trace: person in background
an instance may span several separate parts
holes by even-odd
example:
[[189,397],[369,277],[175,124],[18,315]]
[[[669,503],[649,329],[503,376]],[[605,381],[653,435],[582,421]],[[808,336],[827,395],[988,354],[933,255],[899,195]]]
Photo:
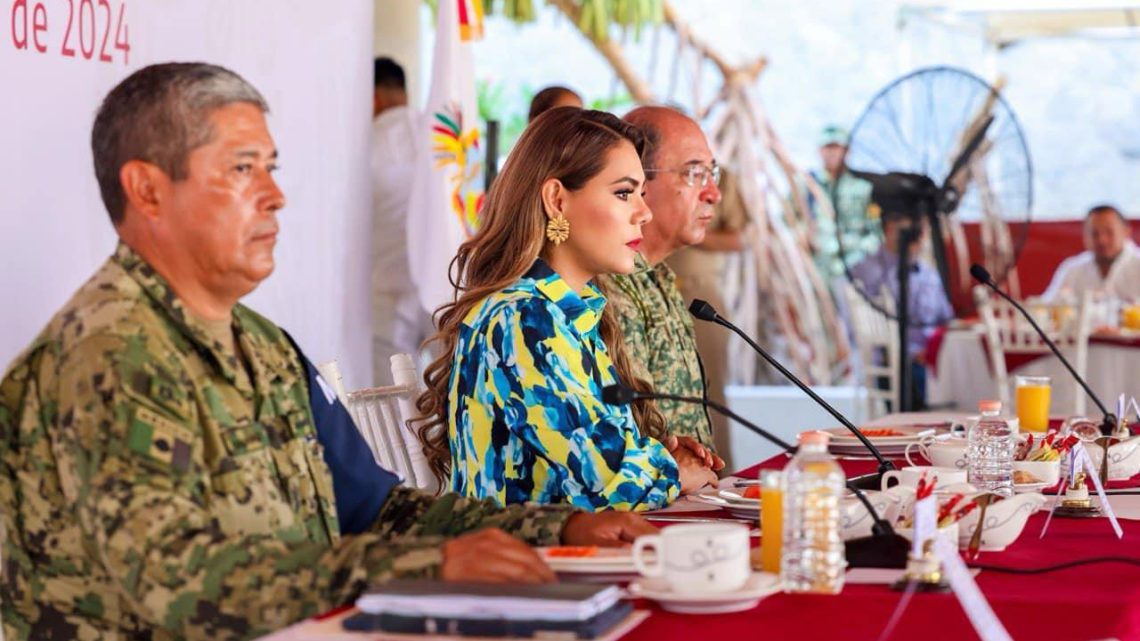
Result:
[[[908,281],[908,294],[907,306],[910,326],[907,331],[907,349],[911,370],[911,394],[916,410],[925,406],[925,352],[926,344],[936,327],[954,318],[954,312],[946,295],[940,276],[935,268],[920,258],[929,237],[929,227],[923,222],[921,239],[910,246],[911,272]],[[889,295],[898,309],[899,286],[898,275],[898,255],[901,231],[913,224],[912,218],[885,204],[880,217],[883,233],[883,239],[881,247],[851,268],[851,275],[865,294],[877,298],[882,295]]]
[[[704,240],[695,245],[682,248],[665,260],[676,275],[678,289],[687,303],[695,299],[705,300],[723,313],[727,308],[723,292],[726,273],[726,259],[730,254],[742,251],[744,247],[743,229],[748,225],[749,219],[737,178],[733,173],[723,171],[719,188],[723,199],[714,207],[714,215],[706,230]],[[694,323],[697,350],[703,362],[708,398],[723,405],[728,405],[725,392],[728,375],[728,341],[730,333],[714,323]],[[735,469],[732,457],[729,424],[726,417],[718,413],[710,413],[715,452],[725,461],[726,469]]]
[[391,380],[391,356],[398,354],[408,354],[418,361],[422,343],[434,331],[431,316],[419,300],[409,270],[406,226],[417,157],[415,112],[408,106],[404,70],[390,58],[379,57],[374,60],[373,124],[371,158],[373,209],[373,262],[372,273],[373,345],[373,380],[375,385],[389,384]]
[[426,391],[418,398],[418,432],[431,467],[442,481],[450,470],[450,488],[464,496],[489,498],[506,505],[523,502],[567,503],[589,510],[640,510],[664,507],[684,492],[693,492],[714,481],[711,455],[697,444],[664,443],[664,421],[651,402],[637,400],[633,407],[609,405],[602,400],[602,388],[619,382],[645,391],[648,387],[632,373],[616,320],[595,280],[600,274],[632,272],[643,226],[653,216],[643,199],[642,136],[636,128],[607,113],[560,106],[541,115],[525,130],[484,202],[483,223],[474,237],[462,244],[453,263],[458,298],[438,311],[439,331],[431,340],[439,343],[441,356],[425,370]]
[[[822,169],[811,171],[811,176],[820,186],[834,213],[834,218],[810,191],[806,194],[815,224],[814,243],[816,265],[825,281],[834,289],[838,279],[846,280],[843,264],[853,265],[878,248],[878,238],[874,228],[878,222],[867,215],[871,204],[872,186],[869,182],[850,174],[845,165],[849,135],[845,128],[833,124],[825,126],[820,134],[819,147]],[[842,234],[842,256],[840,245],[840,234]]]
[[1096,206],[1089,210],[1084,223],[1084,239],[1086,251],[1066,259],[1060,264],[1042,298],[1052,303],[1062,298],[1079,296],[1083,292],[1089,291],[1128,303],[1140,302],[1140,252],[1131,237],[1131,229],[1125,217],[1115,206],[1105,204]]
[[95,175],[119,242],[113,254],[61,309],[0,379],[0,510],[2,635],[8,639],[249,639],[351,601],[371,584],[399,577],[513,583],[555,580],[549,568],[527,544],[618,545],[655,529],[629,513],[586,514],[561,506],[513,506],[507,509],[450,494],[438,497],[391,485],[374,507],[373,525],[358,536],[342,536],[321,426],[315,423],[307,365],[281,328],[238,302],[271,274],[284,195],[273,177],[279,155],[264,118],[267,104],[259,92],[231,70],[200,63],[168,63],[140,68],[112,89],[97,112],[91,136]]
[[584,105],[583,101],[579,94],[564,86],[553,85],[542,89],[535,94],[530,104],[527,122],[532,122],[541,114],[551,109],[559,107],[575,107],[581,109]]
[[[647,138],[645,201],[653,213],[653,220],[644,226],[644,238],[634,259],[633,273],[612,276],[610,283],[611,299],[621,321],[622,335],[628,347],[635,374],[652,382],[654,392],[691,397],[706,397],[706,382],[691,315],[676,283],[676,275],[664,260],[683,247],[697,245],[705,240],[707,227],[722,196],[718,188],[720,172],[698,123],[673,108],[656,106],[634,108],[624,119],[642,130]],[[669,434],[693,440],[709,448],[715,448],[709,414],[701,405],[668,401],[659,402]]]

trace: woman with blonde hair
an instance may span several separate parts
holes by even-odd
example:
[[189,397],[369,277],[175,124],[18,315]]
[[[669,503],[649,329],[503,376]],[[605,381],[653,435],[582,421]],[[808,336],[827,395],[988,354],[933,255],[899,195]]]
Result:
[[486,197],[477,234],[461,245],[451,267],[458,296],[436,313],[441,357],[425,370],[426,390],[416,402],[421,415],[414,423],[434,472],[460,495],[495,499],[500,505],[525,502],[567,503],[586,509],[651,509],[667,505],[683,491],[693,491],[715,480],[711,456],[698,445],[665,438],[664,418],[649,401],[636,401],[633,407],[608,405],[601,400],[602,387],[619,382],[646,392],[648,384],[634,378],[616,322],[595,279],[600,274],[632,272],[643,224],[652,217],[640,191],[645,180],[640,157],[645,142],[639,130],[610,114],[565,107],[543,113],[526,129]]

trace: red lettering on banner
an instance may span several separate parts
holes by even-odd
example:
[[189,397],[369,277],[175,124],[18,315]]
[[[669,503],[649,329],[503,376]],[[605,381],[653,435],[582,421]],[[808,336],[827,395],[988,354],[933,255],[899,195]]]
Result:
[[120,4],[114,45],[116,49],[122,50],[124,52],[123,56],[124,64],[128,64],[130,47],[129,41],[128,26],[123,23],[123,17],[125,10],[125,4]]
[[[115,63],[116,52],[121,52],[122,64],[129,64],[130,43],[129,38],[129,26],[125,20],[126,0],[66,0],[67,10],[66,26],[61,33],[59,55],[72,58],[79,57],[105,63]],[[45,0],[11,0],[9,27],[12,44],[17,50],[28,51],[32,49],[41,54],[49,54],[49,9]],[[51,6],[62,8],[62,2]],[[114,37],[112,40],[112,22],[114,22]],[[58,17],[52,24],[60,24]],[[76,39],[80,56],[77,55]]]
[[106,53],[107,45],[109,39],[111,24],[111,8],[108,0],[99,0],[99,7],[105,9],[104,31],[102,41],[102,45],[100,49],[99,60],[102,62],[112,62],[111,56]]
[[61,54],[66,57],[75,57],[75,49],[68,47],[68,44],[74,20],[74,0],[67,0],[69,5],[68,14],[68,19],[61,48]]
[[46,9],[42,3],[37,3],[33,9],[32,18],[32,39],[33,45],[39,53],[45,53],[48,46],[40,41],[40,34],[47,31],[47,16]]

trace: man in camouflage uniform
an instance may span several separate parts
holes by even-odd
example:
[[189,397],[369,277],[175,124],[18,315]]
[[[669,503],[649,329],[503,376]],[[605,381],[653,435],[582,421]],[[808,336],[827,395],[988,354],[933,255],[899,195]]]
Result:
[[[612,276],[608,298],[619,312],[625,341],[639,374],[653,383],[655,392],[696,397],[705,397],[705,383],[695,337],[693,321],[677,285],[674,271],[663,261],[678,249],[701,243],[715,206],[722,197],[717,185],[719,173],[706,139],[698,124],[675,109],[651,106],[636,108],[624,118],[644,131],[648,142],[644,162],[647,179],[645,200],[654,214],[652,220],[643,226],[643,237],[633,274]],[[659,400],[670,435],[693,438],[707,448],[714,448],[714,443],[709,416],[701,405]]]
[[264,119],[265,100],[233,72],[204,64],[167,64],[143,68],[111,91],[97,114],[91,142],[102,195],[121,241],[113,255],[58,313],[0,381],[0,532],[4,562],[0,602],[6,639],[245,639],[352,600],[368,584],[398,576],[514,582],[553,580],[550,570],[519,538],[533,544],[619,543],[652,528],[631,514],[585,515],[560,507],[515,506],[507,509],[450,495],[435,499],[404,488],[392,489],[368,533],[341,536],[331,480],[313,422],[303,364],[279,327],[236,302],[272,272],[278,211],[285,201],[271,175],[277,156]]

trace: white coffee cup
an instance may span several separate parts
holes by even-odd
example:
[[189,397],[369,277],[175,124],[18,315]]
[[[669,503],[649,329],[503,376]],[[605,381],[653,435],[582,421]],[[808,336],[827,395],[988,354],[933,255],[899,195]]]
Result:
[[959,469],[963,470],[967,468],[967,443],[965,439],[959,438],[954,438],[939,440],[929,436],[920,441],[908,444],[904,453],[907,462],[914,466],[919,465],[912,457],[912,448],[917,448],[921,453],[933,466]]
[[910,466],[897,470],[892,470],[883,474],[881,481],[881,488],[884,492],[889,486],[889,481],[894,480],[905,487],[916,487],[925,472],[927,483],[937,479],[938,486],[945,486],[958,483],[965,483],[967,479],[967,470],[961,470],[951,467],[927,466]]
[[[676,525],[664,528],[661,534],[640,536],[635,542],[632,551],[633,564],[642,575],[650,577],[663,577],[675,592],[702,593],[732,592],[744,586],[751,575],[749,529],[745,524],[725,523],[699,523]],[[649,563],[645,558],[649,549],[656,550],[655,562]]]

